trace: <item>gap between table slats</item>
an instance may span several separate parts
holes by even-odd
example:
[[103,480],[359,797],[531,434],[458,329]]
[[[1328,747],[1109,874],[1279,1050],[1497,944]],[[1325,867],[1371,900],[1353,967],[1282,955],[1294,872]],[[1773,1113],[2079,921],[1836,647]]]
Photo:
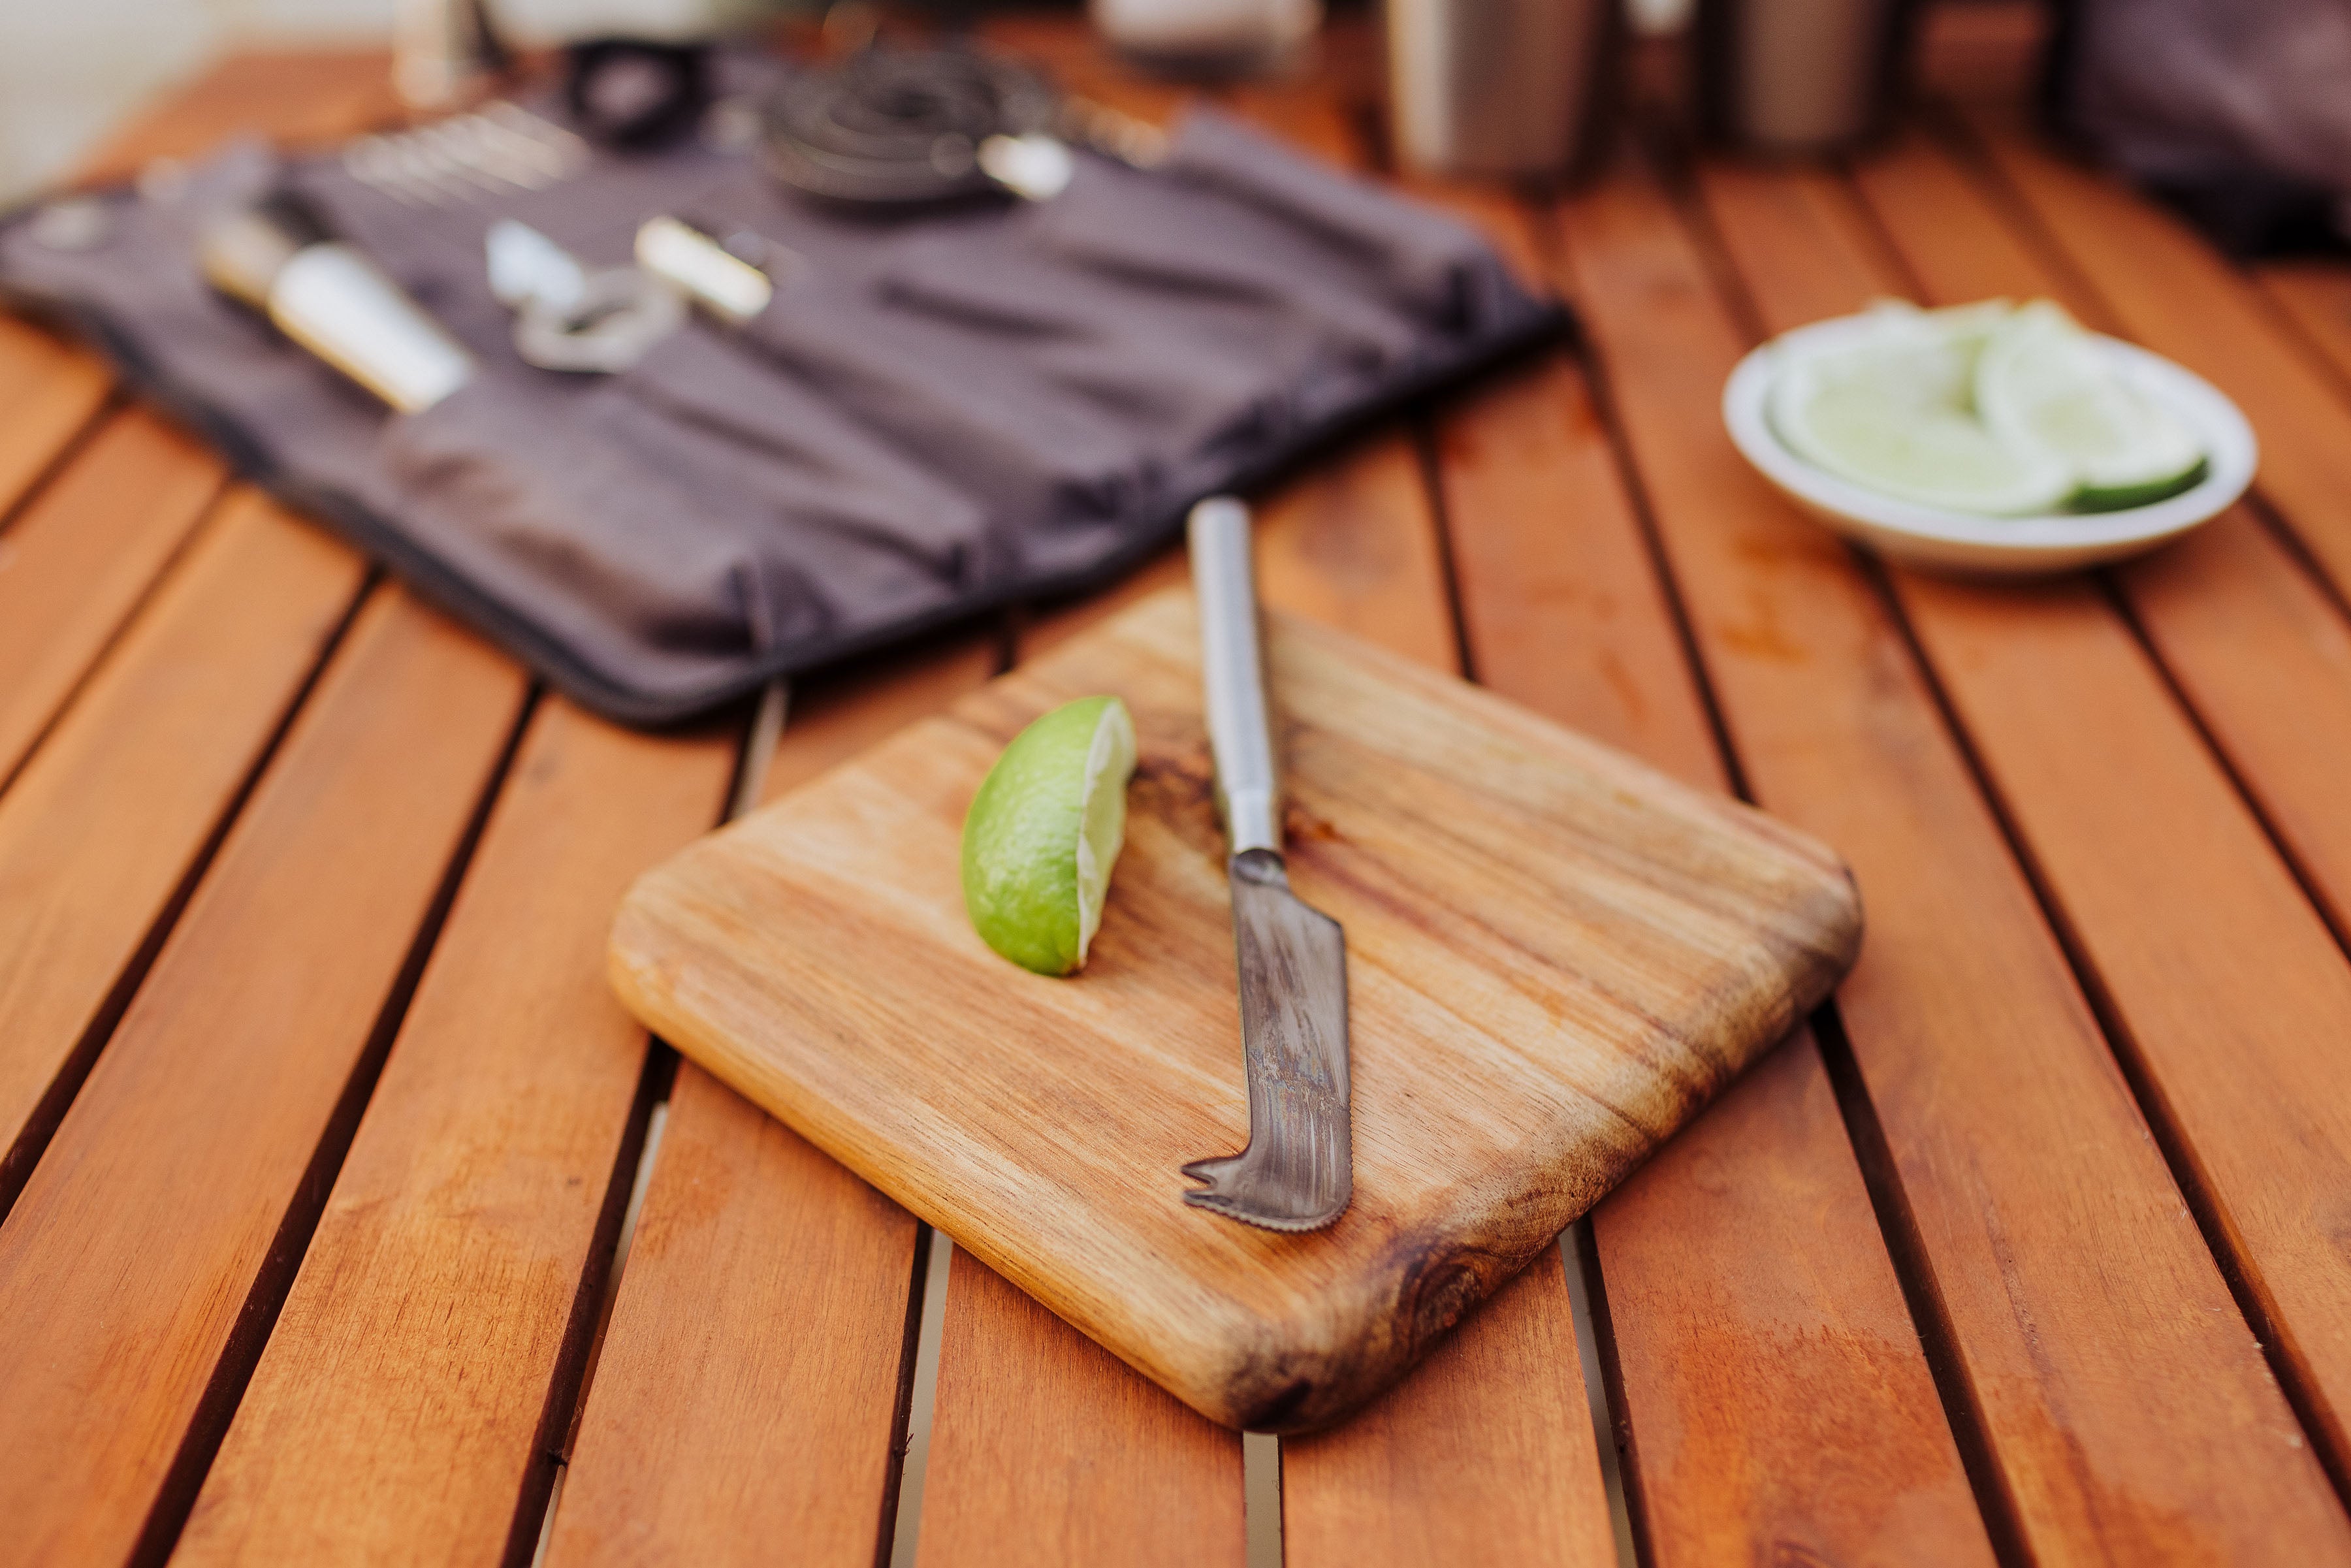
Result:
[[2290,320],[2303,340],[2344,389],[2351,390],[2351,268],[2338,256],[2314,260],[2289,259],[2257,263],[2253,276]]

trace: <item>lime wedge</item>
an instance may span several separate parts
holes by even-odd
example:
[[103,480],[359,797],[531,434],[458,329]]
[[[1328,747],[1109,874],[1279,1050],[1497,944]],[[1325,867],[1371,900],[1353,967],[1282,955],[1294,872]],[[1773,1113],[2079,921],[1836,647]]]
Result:
[[2189,487],[2202,473],[2206,455],[2188,426],[2120,381],[2089,336],[2055,303],[2040,299],[2019,309],[1994,332],[1975,367],[1974,401],[1985,428],[2010,444],[2039,444],[2074,468],[2080,487],[2072,501],[2079,510],[2107,510],[2145,504]]
[[1972,401],[1980,358],[2009,309],[1999,301],[1931,313],[1896,304],[1873,309],[1865,330],[1820,346],[1782,345],[1768,407],[1774,430],[1794,454],[1831,473],[1885,494],[1931,507],[1989,515],[2024,515],[2053,510],[2065,503],[2076,487],[2072,465],[2043,444],[2005,439],[1977,418]]
[[1126,786],[1137,761],[1133,720],[1123,702],[1113,696],[1092,696],[1067,703],[1033,721],[1002,751],[973,799],[963,829],[961,871],[967,911],[977,934],[997,953],[1040,974],[1066,975],[1081,967],[1100,922],[1113,868],[1123,844]]

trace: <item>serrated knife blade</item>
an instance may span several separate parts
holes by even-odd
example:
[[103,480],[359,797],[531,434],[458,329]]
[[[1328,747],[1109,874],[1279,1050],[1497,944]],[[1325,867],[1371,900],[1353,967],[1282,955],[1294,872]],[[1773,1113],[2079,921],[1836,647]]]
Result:
[[1249,1109],[1249,1143],[1239,1155],[1195,1160],[1183,1172],[1205,1185],[1185,1194],[1186,1202],[1249,1224],[1283,1231],[1311,1231],[1336,1222],[1352,1200],[1352,1153],[1345,946],[1341,925],[1294,895],[1281,851],[1280,791],[1262,671],[1247,509],[1229,497],[1214,497],[1195,507],[1186,528],[1201,622],[1205,704],[1227,836],[1244,1061]]

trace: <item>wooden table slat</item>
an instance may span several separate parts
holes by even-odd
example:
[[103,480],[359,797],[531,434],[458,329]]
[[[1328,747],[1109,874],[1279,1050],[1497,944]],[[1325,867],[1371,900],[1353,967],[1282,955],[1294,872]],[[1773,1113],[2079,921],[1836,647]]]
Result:
[[[582,1413],[572,1464],[558,1504],[550,1563],[637,1563],[656,1549],[681,1561],[734,1562],[791,1541],[796,1560],[811,1565],[871,1563],[888,1539],[899,1455],[892,1447],[911,1360],[917,1226],[911,1217],[691,1063],[681,1063],[639,1226]],[[765,778],[762,798],[772,799],[982,683],[999,663],[997,638],[986,632],[798,689]]]
[[2351,629],[2338,605],[2247,507],[2240,506],[2180,543],[2121,570],[2116,578],[2134,617],[2328,915],[2336,933],[2351,933],[2351,815],[2343,810],[2344,780],[2351,776]]
[[110,420],[0,538],[0,782],[8,778],[183,543],[226,481],[218,461],[149,413],[132,410]]
[[1517,1568],[1604,1568],[1616,1554],[1562,1256],[1555,1249],[1543,1254],[1437,1345],[1396,1388],[1341,1427],[1281,1442],[1284,1562],[1290,1568],[1353,1568],[1358,1564],[1410,1565],[1443,1562],[1464,1542],[1476,1542],[1478,1563]]
[[[1756,1541],[1783,1542],[1828,1561],[1988,1562],[1989,1544],[1814,1042],[1803,1031],[1664,1148],[1593,1217],[1631,1462],[1626,1479],[1650,1557],[1664,1564],[1716,1560]],[[1467,637],[1482,684],[1703,787],[1726,788],[1723,761],[1590,387],[1563,355],[1480,388],[1440,414],[1437,449]],[[1514,203],[1426,187],[1420,192],[1482,225],[1517,266],[1540,269],[1539,243]]]
[[[1479,683],[1703,788],[1724,788],[1721,758],[1667,599],[1660,587],[1632,500],[1625,491],[1598,402],[1572,358],[1561,351],[1491,378],[1437,413],[1434,446],[1466,645]],[[1486,227],[1499,238],[1525,237],[1516,210],[1486,214]],[[1542,266],[1528,246],[1525,264]]]
[[[2351,1037],[2351,965],[2131,630],[2092,585],[2077,580],[2033,591],[1975,589],[1896,572],[1899,594],[2104,998],[2215,1222],[2232,1270],[2242,1273],[2337,1472],[2351,1473],[2344,1421],[2351,1406],[2351,1260],[2336,1238],[2335,1195],[2351,1190],[2351,1062],[2337,1047]],[[2121,574],[2158,650],[2199,673],[2183,684],[2214,735],[2239,733],[2220,701],[2252,691],[2255,744],[2235,749],[2240,771],[2262,779],[2273,757],[2285,768],[2270,794],[2315,786],[2311,758],[2335,762],[2332,813],[2308,797],[2301,819],[2341,854],[2341,768],[2351,762],[2351,634],[2260,529],[2241,515],[2198,538],[2190,561],[2161,567],[2156,593],[2138,592],[2144,568]],[[2001,214],[1951,167],[1919,145],[1875,191],[1900,183],[1915,198],[1889,216],[1895,238],[1938,302],[2048,292],[2056,280],[1991,238]],[[1788,303],[1813,315],[1843,284],[1834,258],[1811,249],[1775,255],[1771,267],[1813,279],[1820,297]],[[1884,289],[1893,278],[1855,277],[1854,292]],[[2244,628],[2258,628],[2266,659],[2243,645]],[[2296,737],[2278,719],[2297,716]]]
[[[1713,413],[1722,382],[1744,347],[1692,238],[1652,175],[1629,166],[1565,208],[1570,268],[1740,760],[1761,803],[1839,846],[1860,878],[1871,934],[1838,1005],[1899,1192],[1931,1277],[1915,1281],[1957,1354],[1969,1411],[1996,1458],[2001,1504],[2033,1552],[2148,1562],[2192,1550],[2253,1560],[2318,1560],[2351,1550],[2351,1532],[2150,1138],[2071,972],[1893,621],[1841,546],[1774,497],[1736,456]],[[2197,1498],[2192,1537],[2176,1502]]]
[[2340,377],[2351,378],[2351,270],[2338,257],[2321,260],[2289,259],[2262,263],[2253,275],[2299,329],[2309,345]]
[[360,590],[363,572],[358,558],[245,490],[210,521],[0,802],[0,1208],[15,1197],[70,1098],[94,1044],[120,1004],[119,986],[170,906]]
[[1240,1441],[1136,1374],[959,1249],[953,1259],[917,1556],[918,1568],[1239,1568],[1246,1560]]
[[105,403],[112,380],[97,357],[11,316],[0,315],[0,522],[4,522],[39,477],[47,471]]
[[1598,1207],[1593,1220],[1628,1443],[1626,1486],[1649,1559],[1663,1568],[1745,1560],[1767,1549],[1792,1562],[1986,1565],[1995,1554],[1847,1136],[1818,1045],[1808,1029],[1764,1060]]
[[1409,432],[1369,434],[1315,465],[1264,499],[1258,511],[1257,568],[1260,598],[1294,614],[1346,631],[1420,661],[1458,673],[1459,645],[1446,587],[1442,545],[1417,453]]
[[0,1321],[30,1353],[0,1359],[0,1516],[11,1521],[11,1546],[40,1561],[122,1560],[151,1521],[167,1541],[260,1347],[360,1103],[378,1021],[514,728],[526,686],[519,674],[487,648],[397,592],[383,593],[363,610],[197,890],[0,1231]]
[[519,1521],[525,1543],[537,1541],[554,1450],[560,1446],[635,1162],[649,1041],[601,979],[610,912],[634,876],[716,821],[733,772],[736,745],[727,732],[666,739],[630,733],[550,698],[535,712],[287,1299],[178,1549],[180,1563],[496,1559]]

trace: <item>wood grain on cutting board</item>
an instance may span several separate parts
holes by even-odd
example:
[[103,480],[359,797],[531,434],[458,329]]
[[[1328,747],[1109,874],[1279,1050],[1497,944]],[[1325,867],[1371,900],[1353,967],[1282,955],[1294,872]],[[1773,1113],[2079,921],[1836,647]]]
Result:
[[[1143,1372],[1214,1419],[1255,1429],[1303,1430],[1338,1419],[1383,1388],[1823,996],[1854,956],[1860,921],[1848,875],[1826,849],[1747,810],[1682,786],[1496,698],[1335,633],[1270,617],[1270,675],[1290,794],[1290,863],[1299,893],[1348,930],[1356,1176],[1355,1205],[1334,1228],[1301,1238],[1253,1230],[1185,1206],[1183,1162],[1239,1149],[1248,1135],[1223,854],[1199,711],[1196,621],[1182,589],[1145,602],[672,860],[636,885],[615,924],[611,967],[622,996],[656,1030]],[[1088,969],[1071,981],[1029,975],[987,951],[963,915],[956,842],[967,803],[1002,745],[1041,711],[1102,690],[1126,698],[1141,743],[1124,852]]]

